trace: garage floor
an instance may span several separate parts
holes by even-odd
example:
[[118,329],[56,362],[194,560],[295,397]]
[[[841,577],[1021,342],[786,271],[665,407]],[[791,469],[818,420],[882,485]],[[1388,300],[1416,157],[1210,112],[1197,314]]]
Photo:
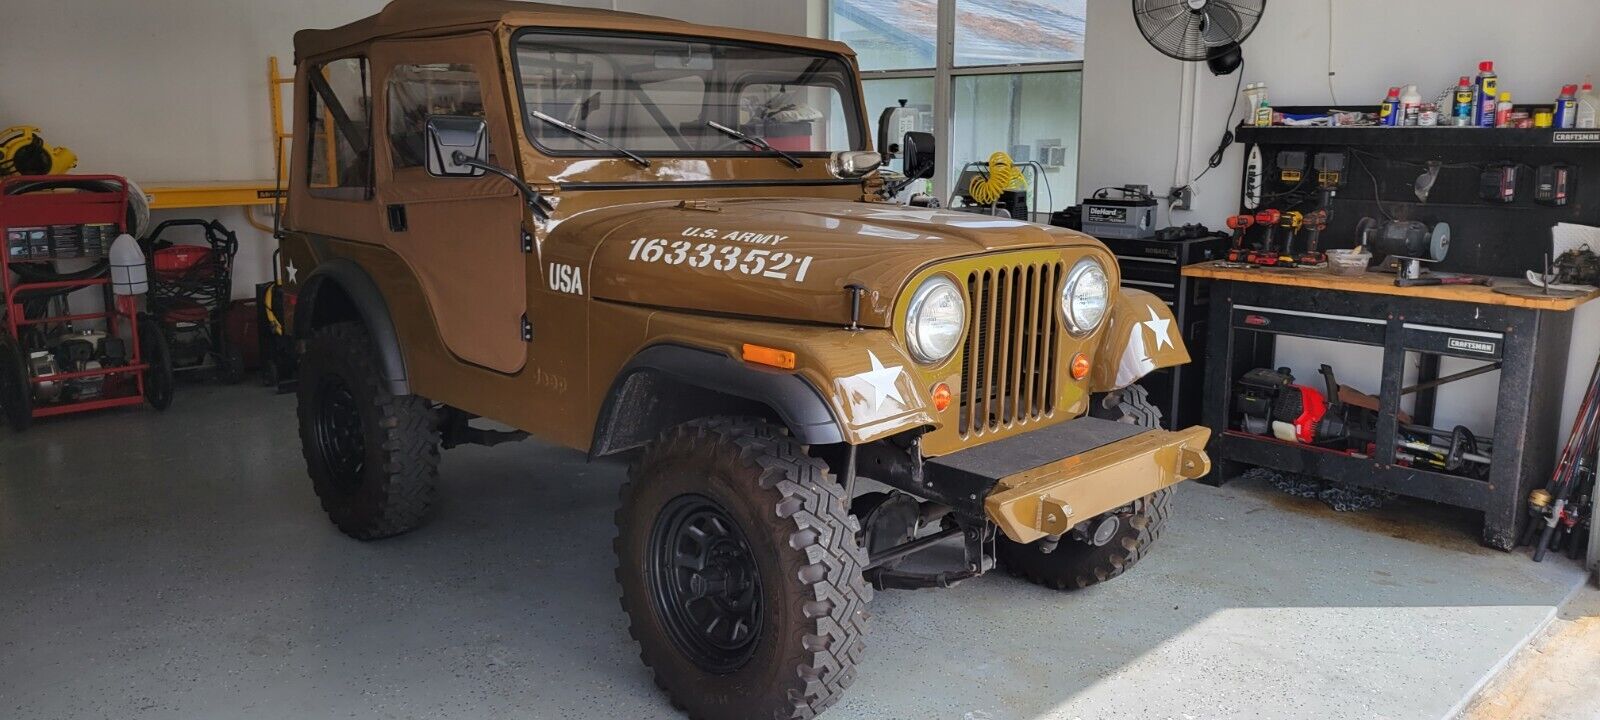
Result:
[[[676,718],[638,662],[615,597],[610,542],[619,466],[586,464],[578,453],[527,444],[446,453],[443,504],[429,527],[405,537],[368,545],[343,538],[325,521],[305,480],[294,432],[293,399],[252,387],[187,386],[167,415],[130,411],[42,423],[24,435],[0,434],[0,716],[9,718],[556,717]],[[998,574],[946,591],[880,593],[862,679],[830,717],[1003,719],[1262,717],[1441,718],[1461,708],[1480,684],[1545,625],[1583,577],[1564,559],[1541,564],[1477,547],[1472,519],[1428,505],[1404,505],[1377,513],[1340,515],[1257,484],[1235,483],[1221,490],[1185,484],[1163,545],[1133,573],[1101,588],[1074,594],[1049,592]]]

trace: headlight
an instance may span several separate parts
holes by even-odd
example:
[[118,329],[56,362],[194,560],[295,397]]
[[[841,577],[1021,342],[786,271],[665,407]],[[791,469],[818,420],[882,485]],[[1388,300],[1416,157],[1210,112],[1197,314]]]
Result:
[[906,321],[906,331],[909,348],[916,361],[926,364],[938,363],[948,358],[960,344],[966,317],[965,301],[962,293],[954,282],[943,276],[936,276],[924,282],[914,293],[908,306]]
[[1084,258],[1073,267],[1062,290],[1062,309],[1067,328],[1072,335],[1082,337],[1095,331],[1104,319],[1109,302],[1109,284],[1107,276],[1100,263],[1092,258]]

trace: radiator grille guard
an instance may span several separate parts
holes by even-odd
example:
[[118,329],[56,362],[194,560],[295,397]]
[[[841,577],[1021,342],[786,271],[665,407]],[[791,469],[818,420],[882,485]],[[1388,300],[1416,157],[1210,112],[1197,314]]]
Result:
[[957,432],[963,440],[979,437],[1050,416],[1055,409],[1061,340],[1057,309],[1066,266],[1060,262],[1037,262],[1006,265],[970,271],[965,281],[971,315],[961,375],[961,402]]

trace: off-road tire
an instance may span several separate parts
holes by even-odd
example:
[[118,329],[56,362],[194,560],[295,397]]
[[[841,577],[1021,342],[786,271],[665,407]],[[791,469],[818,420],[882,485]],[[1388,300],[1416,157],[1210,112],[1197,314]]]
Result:
[[[362,541],[391,537],[415,529],[427,518],[436,496],[440,438],[432,405],[419,395],[393,396],[383,383],[368,331],[359,323],[345,322],[318,328],[306,344],[298,390],[298,421],[304,459],[322,508],[342,533]],[[344,444],[319,436],[319,432],[333,434],[333,414],[344,418],[343,429],[357,423],[359,429],[341,433]],[[353,449],[348,440],[360,443]]]
[[[758,420],[708,417],[671,428],[643,450],[621,491],[621,506],[616,515],[619,534],[614,543],[619,562],[616,577],[622,589],[621,604],[630,619],[629,633],[640,645],[641,657],[673,704],[694,720],[743,720],[751,718],[811,718],[835,703],[855,678],[862,654],[872,590],[861,577],[868,557],[855,540],[860,525],[847,509],[842,487],[827,476],[827,468],[782,429]],[[706,499],[719,506],[748,543],[748,557],[759,578],[757,596],[765,603],[750,653],[736,668],[708,671],[673,636],[668,615],[657,595],[661,575],[649,576],[649,565],[658,554],[652,541],[668,518],[669,507],[683,498]]]
[[0,334],[0,414],[13,431],[21,432],[29,428],[32,422],[32,387],[25,357],[19,345],[7,335]]
[[[1044,553],[1039,543],[1019,544],[1001,535],[997,542],[996,553],[998,562],[1011,574],[1039,585],[1059,590],[1080,589],[1111,580],[1121,575],[1145,556],[1162,531],[1170,513],[1172,488],[1165,488],[1114,511],[1120,522],[1117,532],[1103,545],[1097,546],[1065,536],[1051,553]],[[1161,411],[1150,402],[1145,388],[1134,385],[1123,390],[1093,398],[1091,415],[1152,428],[1160,427]]]

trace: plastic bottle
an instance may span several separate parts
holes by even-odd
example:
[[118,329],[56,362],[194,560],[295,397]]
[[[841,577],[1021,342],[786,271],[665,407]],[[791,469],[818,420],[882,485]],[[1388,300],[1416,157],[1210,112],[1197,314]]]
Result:
[[1272,126],[1273,112],[1268,93],[1268,88],[1266,82],[1257,83],[1257,90],[1259,94],[1259,102],[1255,110],[1255,115],[1254,122],[1257,127],[1268,127]]
[[1510,119],[1514,106],[1512,102],[1512,95],[1508,92],[1503,92],[1499,94],[1499,100],[1497,104],[1495,118],[1495,128],[1503,128],[1510,127]]
[[1577,98],[1577,109],[1575,123],[1575,128],[1592,129],[1597,127],[1597,110],[1600,110],[1600,97],[1597,98],[1593,83],[1587,80],[1581,85]]
[[1459,126],[1472,126],[1473,110],[1473,88],[1471,78],[1461,75],[1454,97],[1454,104],[1452,108],[1452,120],[1451,124]]
[[1247,83],[1243,91],[1246,107],[1246,114],[1244,124],[1255,127],[1257,112],[1264,98],[1264,91],[1257,82]]
[[1578,103],[1576,96],[1578,89],[1577,85],[1564,85],[1554,105],[1553,127],[1560,129],[1567,129],[1574,128],[1576,124],[1577,107]]
[[1397,126],[1400,119],[1400,87],[1391,87],[1379,109],[1379,125],[1387,127]]
[[1498,79],[1495,73],[1492,61],[1482,61],[1479,66],[1479,72],[1474,85],[1474,100],[1475,108],[1474,125],[1480,127],[1494,127],[1497,108],[1498,88]]
[[1423,101],[1416,85],[1407,85],[1400,97],[1400,104],[1402,116],[1401,124],[1405,126],[1417,126],[1419,121],[1420,107]]

